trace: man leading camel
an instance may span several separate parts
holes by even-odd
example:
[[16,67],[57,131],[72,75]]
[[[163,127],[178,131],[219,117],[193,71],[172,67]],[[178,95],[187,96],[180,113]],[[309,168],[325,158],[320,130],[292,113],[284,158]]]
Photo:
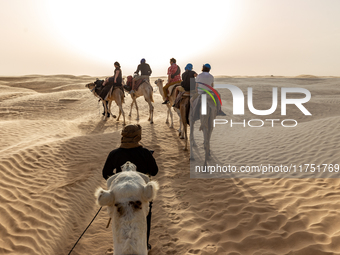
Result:
[[[141,125],[127,125],[122,131],[121,135],[122,135],[120,147],[110,152],[105,163],[102,173],[103,177],[107,180],[111,176],[117,173],[122,171],[121,166],[125,164],[128,160],[137,166],[137,171],[148,175],[155,176],[158,172],[158,167],[154,158],[151,152],[147,149],[142,147],[139,143],[141,139]],[[151,215],[152,201],[149,204],[149,213],[147,217],[147,246],[149,251],[151,248],[151,244],[150,246],[149,241],[151,222]],[[114,173],[114,169],[117,171]]]

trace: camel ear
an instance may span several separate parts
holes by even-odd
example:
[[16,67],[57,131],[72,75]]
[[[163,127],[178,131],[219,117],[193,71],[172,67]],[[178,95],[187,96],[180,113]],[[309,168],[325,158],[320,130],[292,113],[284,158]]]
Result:
[[150,181],[144,186],[143,195],[142,195],[144,200],[149,201],[153,200],[156,196],[159,189],[159,187],[158,183],[154,181]]
[[110,206],[114,204],[115,202],[115,200],[114,195],[112,190],[106,191],[108,190],[102,190],[104,189],[100,188],[96,191],[95,196],[97,199],[97,204],[101,206]]
[[148,176],[142,173],[138,172],[137,172],[143,179],[144,180],[146,184],[150,182],[150,180]]

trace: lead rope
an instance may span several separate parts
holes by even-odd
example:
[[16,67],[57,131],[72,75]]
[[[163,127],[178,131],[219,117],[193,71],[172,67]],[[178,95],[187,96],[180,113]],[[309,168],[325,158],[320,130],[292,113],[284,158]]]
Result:
[[92,220],[87,227],[83,232],[74,245],[68,254],[69,255],[70,255],[73,250],[81,238],[90,226],[96,217],[99,213],[101,211],[102,207],[100,207],[100,208]]

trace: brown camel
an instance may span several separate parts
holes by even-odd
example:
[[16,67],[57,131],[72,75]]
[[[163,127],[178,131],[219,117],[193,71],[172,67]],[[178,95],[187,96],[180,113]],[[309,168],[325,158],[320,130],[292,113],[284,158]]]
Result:
[[[104,120],[106,120],[109,112],[110,114],[111,112],[111,107],[112,101],[115,101],[117,105],[119,108],[119,114],[117,120],[118,122],[121,115],[123,115],[123,120],[124,118],[123,125],[127,124],[126,123],[125,120],[125,116],[122,105],[124,102],[124,95],[123,91],[119,88],[115,88],[112,92],[111,95],[109,95],[105,101],[101,99],[97,93],[96,94],[95,89],[96,85],[93,83],[89,83],[84,86],[91,90],[91,92],[103,102],[104,110]],[[108,101],[108,105],[107,107],[106,101]]]
[[154,103],[153,96],[153,89],[151,85],[148,81],[144,81],[138,88],[134,93],[130,93],[132,100],[129,116],[131,117],[132,110],[133,104],[135,104],[137,112],[137,120],[139,120],[139,112],[137,103],[136,99],[141,96],[144,96],[145,101],[149,104],[149,117],[148,121],[150,121],[150,124],[153,124],[153,114],[154,108],[152,104],[153,101]]
[[[169,116],[170,114],[171,121],[170,128],[174,127],[173,126],[173,116],[171,110],[172,105],[173,105],[176,98],[176,97],[175,93],[172,93],[169,97],[169,102],[167,105],[168,108],[167,115],[166,123],[168,124],[169,122]],[[165,99],[165,97],[163,91],[163,84],[164,80],[160,79],[159,79],[155,81],[155,84],[158,86],[160,94],[162,95],[164,101]],[[174,109],[180,118],[180,113],[179,109],[175,108]],[[178,130],[181,134],[181,126],[180,129]],[[182,125],[182,123],[180,120],[180,125]]]
[[185,145],[184,150],[188,150],[188,146],[187,125],[189,124],[188,122],[190,107],[190,92],[186,92],[182,97],[182,99],[180,102],[180,114],[181,124],[183,125],[183,129],[181,131],[180,135],[184,137],[185,141]]

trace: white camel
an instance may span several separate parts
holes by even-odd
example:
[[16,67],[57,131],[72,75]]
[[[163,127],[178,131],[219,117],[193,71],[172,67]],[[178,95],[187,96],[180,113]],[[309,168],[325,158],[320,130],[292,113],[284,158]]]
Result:
[[[89,88],[93,94],[97,97],[103,102],[104,110],[104,120],[106,120],[109,112],[111,115],[111,107],[112,101],[115,101],[117,105],[119,108],[119,114],[117,120],[118,122],[121,115],[123,115],[123,121],[124,119],[123,125],[127,124],[126,123],[125,120],[125,116],[122,105],[124,102],[124,95],[123,91],[119,88],[114,88],[114,89],[111,94],[106,98],[108,99],[103,101],[95,91],[96,85],[95,83],[88,83],[90,84],[86,84],[85,87]],[[106,102],[107,100],[108,104],[106,104]]]
[[121,172],[110,177],[107,181],[108,190],[98,189],[95,195],[97,199],[97,203],[101,206],[107,206],[109,215],[112,219],[113,223],[112,225],[114,248],[114,255],[126,255],[130,254],[139,255],[147,255],[147,217],[149,209],[149,202],[155,198],[159,187],[158,183],[154,181],[150,181],[148,176],[141,173],[136,172],[136,166],[128,161],[122,167],[122,172]]
[[[168,127],[173,128],[173,115],[171,109],[171,108],[174,103],[176,98],[176,94],[174,90],[169,97],[169,102],[167,105],[168,108],[167,115],[166,123],[168,124],[169,122],[169,116],[170,114],[171,121],[170,126]],[[162,96],[163,100],[165,100],[165,98],[163,90],[163,84],[164,80],[160,79],[160,78],[156,80],[155,83],[159,89],[159,91]],[[184,135],[182,131],[182,123],[181,119],[180,110],[176,108],[174,108],[175,111],[178,115],[180,119],[180,127],[178,131],[181,139],[185,138],[184,137]]]
[[131,117],[132,110],[133,104],[135,104],[137,112],[137,120],[139,120],[139,112],[137,103],[136,99],[141,96],[144,96],[145,101],[149,104],[149,117],[148,121],[150,121],[150,124],[153,124],[153,116],[154,108],[152,104],[153,101],[154,103],[153,96],[153,88],[149,82],[148,81],[144,81],[138,88],[135,92],[130,94],[132,99],[129,116]]
[[[204,143],[205,158],[204,162],[204,166],[207,166],[207,162],[210,157],[210,143],[211,135],[213,130],[214,120],[216,118],[217,114],[217,107],[211,97],[207,97],[207,111],[206,115],[204,115],[200,114],[200,126],[199,131],[203,131]],[[195,109],[191,108],[190,113],[190,120],[189,118],[190,124],[190,159],[194,161],[193,153],[193,149],[196,145],[194,138],[194,123],[195,125],[194,116],[197,109]],[[201,107],[201,105],[197,103],[196,107]]]

